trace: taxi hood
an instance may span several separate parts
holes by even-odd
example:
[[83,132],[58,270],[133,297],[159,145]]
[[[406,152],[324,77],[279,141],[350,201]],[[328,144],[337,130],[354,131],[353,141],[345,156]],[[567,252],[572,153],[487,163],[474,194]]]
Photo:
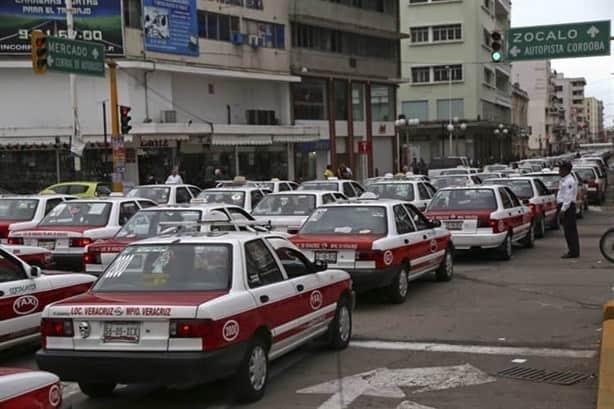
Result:
[[291,241],[298,247],[304,250],[316,249],[333,250],[371,250],[374,242],[386,236],[381,234],[347,235],[303,235],[299,234],[290,238]]

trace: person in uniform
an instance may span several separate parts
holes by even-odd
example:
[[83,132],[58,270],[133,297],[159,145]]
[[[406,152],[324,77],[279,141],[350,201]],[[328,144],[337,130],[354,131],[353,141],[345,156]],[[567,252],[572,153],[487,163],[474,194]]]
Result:
[[571,173],[572,167],[570,162],[565,162],[560,165],[559,172],[561,179],[559,183],[559,188],[557,196],[558,207],[562,221],[566,241],[568,248],[568,252],[561,257],[565,259],[572,258],[578,258],[580,254],[576,217],[576,208],[577,186],[576,181]]

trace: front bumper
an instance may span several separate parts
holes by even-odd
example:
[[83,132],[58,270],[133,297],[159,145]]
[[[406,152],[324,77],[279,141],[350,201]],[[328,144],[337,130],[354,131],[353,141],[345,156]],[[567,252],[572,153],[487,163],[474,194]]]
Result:
[[221,350],[197,352],[132,352],[41,350],[36,353],[36,360],[39,368],[56,374],[64,381],[131,384],[137,383],[152,384],[179,384],[202,383],[224,378],[230,376],[235,372],[245,356],[248,345],[247,341],[232,345]]
[[468,250],[474,248],[490,249],[499,247],[504,241],[508,233],[507,232],[499,233],[465,233],[452,231],[452,241],[456,250]]
[[358,293],[360,293],[375,289],[387,287],[392,283],[399,271],[399,266],[392,266],[382,269],[344,269],[350,274],[352,281],[352,288]]

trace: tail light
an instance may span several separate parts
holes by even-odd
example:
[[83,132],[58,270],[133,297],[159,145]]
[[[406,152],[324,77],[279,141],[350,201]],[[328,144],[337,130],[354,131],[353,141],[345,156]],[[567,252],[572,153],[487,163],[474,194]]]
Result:
[[493,228],[493,233],[500,233],[505,232],[505,224],[503,220],[490,220],[489,222],[489,226]]
[[[174,339],[189,338],[201,338],[203,349],[205,349],[206,341],[207,339],[208,343],[207,349],[213,347],[215,343],[219,342],[214,335],[213,326],[213,321],[208,319],[202,320],[194,319],[192,320],[188,319],[186,320],[171,320],[169,326],[169,337]],[[225,325],[224,331],[228,330]],[[225,338],[234,338],[229,336]],[[236,330],[238,331],[238,325]]]
[[42,344],[44,349],[46,346],[46,337],[67,337],[71,338],[74,334],[73,327],[73,323],[72,319],[55,319],[43,318],[41,322],[41,326]]
[[8,244],[11,245],[22,245],[24,244],[24,240],[23,238],[13,237],[9,237],[7,241]]
[[382,256],[382,252],[381,251],[373,250],[359,250],[357,251],[356,252],[356,260],[359,261],[376,261],[376,262],[380,260]]
[[70,241],[70,247],[85,247],[93,242],[90,238],[71,238]]
[[535,216],[536,216],[537,212],[537,206],[534,204],[529,204],[528,206],[530,210],[532,215]]
[[83,258],[83,264],[102,264],[101,257],[101,253],[88,251],[88,252],[84,253]]

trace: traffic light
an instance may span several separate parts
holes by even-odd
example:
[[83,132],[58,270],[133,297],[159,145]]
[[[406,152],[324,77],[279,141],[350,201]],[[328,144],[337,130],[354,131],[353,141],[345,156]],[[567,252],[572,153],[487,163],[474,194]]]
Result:
[[44,74],[47,70],[47,54],[48,50],[47,43],[47,35],[40,31],[33,31],[31,37],[31,57],[32,61],[33,71],[38,74]]
[[121,134],[124,135],[129,133],[132,128],[130,124],[131,119],[132,119],[129,115],[131,108],[127,106],[121,106],[119,107],[120,113],[120,118]]
[[491,54],[491,58],[492,62],[498,63],[503,60],[502,47],[502,34],[498,31],[492,31],[490,36],[491,40],[490,42],[490,46],[492,50]]

